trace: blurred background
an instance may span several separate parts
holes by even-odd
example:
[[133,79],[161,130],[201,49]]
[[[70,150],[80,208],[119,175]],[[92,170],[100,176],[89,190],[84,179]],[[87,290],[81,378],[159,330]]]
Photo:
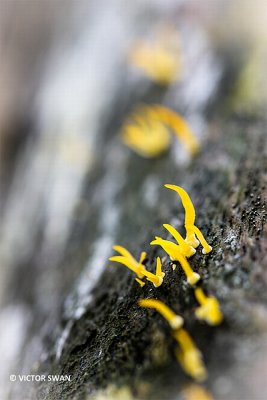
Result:
[[[121,142],[119,133],[129,114],[141,103],[160,103],[181,113],[190,124],[200,143],[204,143],[209,127],[209,118],[217,113],[243,112],[252,115],[261,115],[266,109],[267,27],[267,2],[263,0],[108,0],[0,0],[0,266],[0,352],[1,356],[0,377],[0,399],[19,398],[19,388],[10,388],[9,373],[28,371],[46,359],[44,338],[55,342],[55,353],[59,358],[72,322],[61,331],[58,322],[62,317],[69,321],[79,318],[89,303],[92,289],[103,272],[123,216],[118,195],[122,193],[127,175],[127,161],[132,151]],[[157,178],[157,167],[144,165],[142,181],[148,192],[142,199],[148,210],[154,208],[160,183]],[[187,165],[191,157],[181,151],[179,140],[175,141],[169,151],[169,158],[174,166]],[[170,56],[160,71],[145,58],[162,46]],[[136,191],[133,174],[133,194]]]

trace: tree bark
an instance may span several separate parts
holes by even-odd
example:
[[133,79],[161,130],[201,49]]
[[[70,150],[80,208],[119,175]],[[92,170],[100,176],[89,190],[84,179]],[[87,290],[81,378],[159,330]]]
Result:
[[[163,184],[169,182],[183,186],[187,189],[195,205],[198,225],[213,248],[212,254],[202,255],[200,249],[190,260],[193,269],[201,275],[203,286],[208,294],[218,297],[225,321],[219,326],[213,328],[195,319],[194,310],[197,306],[192,289],[185,281],[185,276],[179,267],[173,272],[168,258],[163,256],[163,267],[166,274],[163,285],[157,289],[148,283],[142,288],[134,281],[132,273],[120,266],[106,262],[106,268],[79,317],[63,311],[62,326],[67,333],[60,357],[56,359],[54,350],[50,351],[49,357],[38,370],[47,373],[72,375],[71,382],[40,385],[37,398],[62,399],[83,399],[96,390],[112,384],[126,386],[138,398],[177,399],[182,386],[190,380],[182,371],[174,357],[175,344],[166,322],[155,312],[142,309],[137,305],[138,299],[149,297],[162,300],[185,319],[185,325],[202,352],[209,372],[208,386],[216,398],[262,398],[264,387],[263,370],[258,376],[260,384],[253,384],[257,377],[255,369],[262,351],[266,352],[264,341],[267,320],[266,309],[266,170],[266,122],[244,116],[232,118],[228,121],[214,119],[209,136],[201,151],[188,168],[174,167],[168,154],[156,161],[142,160],[132,154],[127,163],[127,177],[116,200],[123,209],[115,242],[125,245],[137,258],[142,250],[148,251],[147,266],[154,264],[156,256],[163,255],[158,249],[150,247],[149,243],[155,235],[164,233],[161,224],[172,221],[177,228],[182,226],[183,211],[177,196],[163,188]],[[64,263],[63,272],[75,268],[81,250],[73,245]],[[148,172],[157,175],[156,200],[155,193],[147,193],[150,182],[144,179]],[[84,240],[85,230],[81,229],[69,242]],[[82,227],[91,231],[92,225]],[[146,195],[149,199],[148,204],[143,200]],[[237,386],[235,379],[241,379]],[[250,373],[250,381],[245,377]]]

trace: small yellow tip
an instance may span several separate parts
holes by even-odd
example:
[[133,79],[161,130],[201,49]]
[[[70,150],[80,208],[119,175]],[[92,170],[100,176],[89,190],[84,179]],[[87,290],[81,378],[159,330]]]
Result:
[[204,246],[206,247],[202,249],[202,252],[204,255],[210,253],[212,250],[212,248],[209,244],[208,246]]
[[193,272],[191,276],[187,278],[187,282],[192,286],[196,284],[200,279],[200,275],[198,273],[194,272]]
[[157,287],[161,286],[163,282],[163,278],[164,276],[161,277],[157,276],[157,278],[158,282],[156,283],[157,282],[153,282],[153,286],[156,287]]
[[141,280],[141,279],[135,278],[135,279],[139,284],[142,288],[145,284],[146,283]]
[[179,329],[183,326],[184,322],[183,318],[177,315],[177,316],[173,318],[173,319],[169,321],[169,323],[172,329],[175,330]]

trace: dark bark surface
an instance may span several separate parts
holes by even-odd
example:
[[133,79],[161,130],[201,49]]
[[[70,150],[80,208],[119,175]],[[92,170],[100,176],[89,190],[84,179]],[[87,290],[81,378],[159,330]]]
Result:
[[[37,398],[63,399],[83,399],[95,390],[113,384],[130,386],[134,397],[162,399],[179,398],[179,390],[183,384],[191,380],[183,374],[174,356],[175,344],[167,325],[156,312],[140,309],[137,304],[138,299],[148,297],[160,299],[185,318],[185,325],[203,353],[209,373],[207,385],[218,398],[239,399],[245,392],[249,400],[249,382],[241,375],[241,386],[232,386],[236,370],[249,360],[251,366],[256,362],[261,343],[261,338],[266,329],[267,320],[266,311],[266,257],[266,122],[242,117],[233,118],[227,122],[215,120],[210,129],[210,134],[200,153],[187,168],[174,166],[168,154],[155,161],[142,160],[133,154],[127,163],[127,179],[116,201],[128,204],[122,215],[116,242],[130,249],[137,258],[143,249],[148,252],[147,267],[153,264],[157,255],[162,255],[158,249],[148,246],[154,235],[163,233],[162,223],[173,221],[174,227],[182,227],[183,211],[177,196],[163,188],[163,184],[169,182],[181,185],[187,189],[195,205],[198,225],[213,248],[212,254],[203,256],[200,249],[190,260],[193,269],[201,275],[206,293],[217,296],[224,314],[224,323],[217,327],[211,327],[196,320],[194,310],[197,306],[192,289],[186,284],[184,275],[180,267],[173,271],[167,256],[163,257],[163,264],[166,275],[163,285],[158,289],[147,283],[143,289],[133,280],[133,274],[121,266],[106,262],[106,269],[92,294],[92,298],[81,316],[74,319],[63,310],[62,327],[69,325],[70,329],[59,359],[55,359],[55,354],[52,350],[47,360],[40,367],[40,371],[58,374],[71,374],[71,382],[39,386]],[[145,193],[144,177],[147,171],[155,173],[160,184],[158,200],[148,209],[142,200]],[[79,258],[79,250],[73,245],[65,262],[65,269],[73,270]],[[92,224],[81,228],[71,240],[80,243],[85,235],[84,229],[92,230]],[[229,390],[223,391],[215,378],[224,373]],[[261,392],[255,394],[253,385],[251,391],[257,399]],[[243,360],[240,355],[244,351]],[[147,384],[145,394],[143,388]]]

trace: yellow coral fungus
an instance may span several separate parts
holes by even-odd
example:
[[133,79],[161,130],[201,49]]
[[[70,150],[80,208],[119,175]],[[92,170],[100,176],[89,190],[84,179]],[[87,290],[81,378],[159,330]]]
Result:
[[176,355],[177,359],[184,370],[188,374],[198,381],[202,381],[206,379],[207,373],[205,366],[202,359],[202,354],[195,344],[193,340],[187,331],[183,329],[178,329],[174,331],[173,336],[179,344],[179,348],[176,349]]
[[145,276],[148,281],[152,282],[155,287],[159,287],[162,283],[165,275],[162,271],[160,258],[157,259],[156,271],[156,275],[146,270],[145,266],[142,264],[147,254],[144,252],[141,253],[139,261],[135,260],[131,253],[123,247],[117,245],[112,248],[121,254],[121,256],[114,256],[109,258],[110,261],[114,261],[120,263],[124,265],[134,272],[137,276],[137,282],[143,287],[145,283],[142,280]]
[[205,320],[208,324],[213,325],[217,325],[221,323],[223,319],[223,316],[220,310],[219,304],[216,298],[212,296],[208,297],[203,292],[202,288],[196,288],[194,292],[197,300],[201,306],[196,309],[195,313],[198,319]]
[[141,307],[150,308],[156,309],[167,321],[173,330],[182,328],[183,322],[183,318],[180,316],[176,314],[166,305],[162,302],[158,300],[152,299],[143,299],[138,301],[138,303]]
[[158,119],[172,130],[180,140],[186,148],[188,152],[192,155],[196,154],[199,150],[200,147],[199,142],[195,135],[185,120],[178,114],[172,110],[166,107],[160,105],[156,105],[153,107]]
[[212,247],[208,244],[200,230],[195,225],[195,210],[192,202],[187,192],[182,188],[178,186],[171,184],[165,184],[164,186],[169,189],[176,191],[180,197],[185,211],[185,224],[184,224],[186,231],[186,237],[185,241],[191,246],[195,248],[199,245],[199,240],[202,245],[203,247],[202,253],[206,254],[212,251]]
[[168,27],[168,29],[161,29],[156,35],[155,39],[150,41],[140,41],[135,44],[130,51],[129,58],[130,63],[142,70],[146,76],[161,84],[168,85],[181,76],[182,66],[182,52],[180,46],[180,41],[176,31]]
[[130,60],[132,64],[138,67],[144,71],[144,73],[152,79],[162,84],[167,85],[173,82],[175,79],[177,72],[179,66],[177,62],[177,56],[171,53],[171,51],[156,44],[151,45],[147,43],[139,42],[132,50],[130,56]]
[[142,288],[145,284],[145,282],[138,278],[135,278],[135,279],[139,284]]
[[195,136],[184,119],[173,111],[165,107],[157,105],[152,106],[144,106],[140,107],[130,116],[129,121],[122,127],[122,141],[140,155],[144,157],[151,158],[155,157],[161,154],[169,148],[171,141],[169,130],[171,129],[181,141],[191,155],[195,154],[199,148],[199,144]]
[[190,285],[193,285],[198,282],[200,278],[199,274],[193,271],[190,265],[182,253],[181,254],[180,246],[174,243],[167,240],[165,240],[159,237],[156,237],[155,240],[150,243],[152,245],[157,245],[161,246],[166,253],[170,256],[171,260],[179,262],[183,270],[187,277],[187,280]]
[[152,158],[157,156],[165,152],[169,148],[171,139],[167,128],[161,123],[152,119],[148,119],[145,115],[137,114],[132,115],[131,122],[125,124],[122,130],[122,140],[127,146],[131,148],[137,153],[143,157],[148,158]]
[[196,251],[193,246],[191,246],[185,241],[181,235],[172,225],[168,224],[163,224],[163,226],[174,238],[180,246],[180,250],[183,255],[188,258],[195,254],[196,252]]
[[213,397],[210,392],[209,392],[204,388],[201,386],[197,384],[191,384],[187,386],[182,390],[182,393],[184,400],[214,400]]

